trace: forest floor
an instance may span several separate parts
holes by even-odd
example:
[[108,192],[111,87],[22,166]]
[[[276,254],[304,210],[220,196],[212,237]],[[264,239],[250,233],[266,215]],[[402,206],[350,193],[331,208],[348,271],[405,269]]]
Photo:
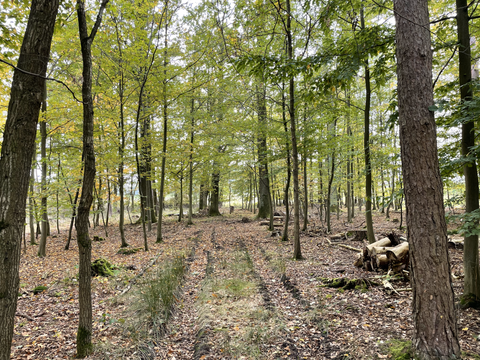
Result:
[[[118,227],[109,226],[106,241],[93,242],[92,259],[105,258],[117,266],[113,276],[92,278],[94,350],[89,359],[380,359],[395,359],[391,351],[412,337],[411,291],[396,292],[383,288],[382,281],[388,280],[395,289],[407,289],[411,285],[404,279],[395,279],[382,272],[367,272],[352,265],[357,254],[329,240],[319,222],[312,218],[308,231],[301,234],[302,253],[305,259],[301,261],[292,261],[293,247],[291,242],[282,242],[248,212],[239,210],[216,218],[196,217],[192,226],[176,222],[173,216],[164,221],[164,243],[155,244],[155,225],[148,235],[150,251],[141,251],[128,255],[118,253],[120,243]],[[74,357],[78,314],[78,250],[74,238],[69,250],[63,250],[68,232],[64,230],[48,238],[46,258],[37,258],[37,246],[28,245],[21,262],[21,284],[12,349],[12,359],[70,359]],[[457,311],[460,340],[465,359],[480,359],[480,311],[471,309]],[[462,250],[450,249],[450,256],[457,300],[462,290]],[[349,290],[324,287],[324,278],[366,279],[365,285]],[[364,214],[357,214],[353,224],[348,224],[342,214],[338,220],[333,216],[333,234],[364,226]],[[384,214],[374,214],[376,237],[398,230],[398,222],[386,221]],[[138,225],[126,225],[126,239],[132,248],[141,248],[143,244],[142,227]],[[176,266],[172,259],[178,259],[183,270],[179,278],[174,271],[166,272]],[[105,236],[103,226],[91,230],[91,235]],[[362,242],[342,241],[352,247],[363,248]],[[39,285],[47,286],[46,290],[35,295],[32,290]],[[170,299],[164,290],[169,287],[174,289]],[[243,223],[241,217],[248,217],[252,222]],[[160,296],[167,310],[158,305]],[[400,214],[394,212],[391,218],[399,218]]]

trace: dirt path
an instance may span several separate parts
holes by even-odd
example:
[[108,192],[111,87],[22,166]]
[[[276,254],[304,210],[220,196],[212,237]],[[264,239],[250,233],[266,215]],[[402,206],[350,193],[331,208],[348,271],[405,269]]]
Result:
[[[302,252],[306,260],[292,261],[293,248],[291,242],[281,242],[255,220],[244,224],[240,218],[251,215],[245,212],[217,218],[197,218],[193,226],[166,221],[164,243],[154,244],[155,232],[149,234],[151,252],[140,251],[130,255],[118,255],[119,238],[115,228],[109,228],[110,239],[93,245],[94,258],[104,257],[120,268],[113,278],[94,278],[92,282],[94,305],[94,333],[95,351],[88,359],[198,359],[384,359],[390,356],[389,344],[392,339],[404,341],[409,340],[412,334],[411,311],[411,292],[389,293],[379,286],[342,291],[324,287],[324,279],[344,277],[380,281],[387,275],[380,273],[368,273],[352,266],[356,254],[328,242],[325,235],[312,224],[310,232],[301,235]],[[70,251],[62,251],[63,237],[49,239],[50,248],[45,259],[36,258],[34,247],[29,247],[22,259],[22,286],[15,332],[12,359],[72,359],[74,354],[78,291],[75,278],[77,257],[75,243]],[[150,298],[146,296],[164,267],[177,258],[182,258],[184,272],[175,292],[171,315],[166,321],[152,322]],[[478,311],[470,309],[458,311],[461,347],[469,354],[464,359],[479,359],[470,354],[480,354],[480,316]],[[459,277],[453,285],[457,295],[461,292],[461,250],[450,250],[453,271]],[[142,246],[141,227],[131,225],[127,230],[128,240],[133,248]],[[117,295],[158,256],[158,262],[147,270],[124,296]],[[47,285],[48,290],[35,296],[31,291],[36,285]],[[404,288],[410,285],[402,280],[390,279],[396,288]],[[389,224],[379,222],[382,226],[376,233],[387,233]],[[345,230],[343,223],[337,222],[337,231]],[[91,234],[103,236],[103,229],[98,229]]]

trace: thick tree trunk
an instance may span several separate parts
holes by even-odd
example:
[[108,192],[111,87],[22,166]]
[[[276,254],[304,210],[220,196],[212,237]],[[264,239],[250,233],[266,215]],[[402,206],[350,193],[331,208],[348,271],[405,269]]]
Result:
[[[211,199],[209,209],[209,216],[219,216],[221,215],[219,209],[219,190],[220,174],[219,170],[215,170],[212,174],[212,184]],[[219,165],[214,164],[214,168],[215,168]]]
[[[460,49],[459,54],[459,74],[461,98],[462,103],[471,101],[473,96],[473,90],[471,84],[471,54],[470,43],[469,20],[467,0],[456,0],[457,12],[457,26],[458,40]],[[476,235],[465,236],[464,243],[464,290],[465,295],[473,295],[480,301],[480,277],[478,243],[478,235]],[[471,156],[472,160],[464,164],[465,191],[466,203],[466,213],[471,213],[479,208],[479,186],[475,156]],[[468,158],[475,145],[475,123],[471,121],[462,124],[462,155]],[[463,110],[467,113],[468,109]]]
[[83,155],[84,169],[82,189],[78,210],[78,216],[76,225],[79,254],[79,322],[77,334],[77,357],[82,358],[88,355],[92,348],[92,310],[91,287],[91,240],[89,236],[89,214],[93,199],[93,189],[95,181],[95,163],[94,140],[94,111],[92,95],[92,59],[91,48],[93,41],[101,22],[103,12],[109,0],[103,0],[94,26],[90,35],[88,33],[84,1],[77,0],[77,10],[83,67],[82,73],[83,77],[82,93],[83,105]]
[[35,149],[35,139],[41,102],[44,97],[45,82],[44,78],[46,73],[54,27],[59,4],[59,0],[32,0],[31,9],[18,61],[18,68],[31,74],[25,73],[19,70],[14,71],[11,93],[0,158],[0,228],[0,360],[10,359],[10,354],[19,283],[19,271],[22,233],[24,226],[25,212],[32,160]]
[[413,345],[420,359],[457,359],[461,357],[456,324],[454,300],[447,247],[447,233],[443,203],[443,191],[438,162],[436,136],[436,127],[433,113],[428,108],[433,105],[432,72],[432,57],[427,0],[395,0],[395,5],[397,56],[398,100],[402,164],[407,211],[407,224],[410,249],[410,266],[412,270],[413,306],[414,330]]

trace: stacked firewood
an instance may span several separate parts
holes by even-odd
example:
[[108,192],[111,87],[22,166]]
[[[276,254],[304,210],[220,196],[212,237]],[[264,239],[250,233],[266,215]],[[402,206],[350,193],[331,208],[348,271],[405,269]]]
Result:
[[394,234],[391,234],[384,238],[366,246],[359,254],[357,259],[355,260],[354,265],[358,267],[362,267],[368,271],[376,271],[379,269],[390,270],[394,273],[399,273],[408,268],[409,258],[409,244],[405,239]]

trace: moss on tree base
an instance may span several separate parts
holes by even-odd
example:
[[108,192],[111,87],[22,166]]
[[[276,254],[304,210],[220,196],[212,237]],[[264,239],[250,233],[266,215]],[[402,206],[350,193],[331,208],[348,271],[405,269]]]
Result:
[[473,308],[479,310],[480,310],[480,298],[478,298],[475,294],[469,293],[471,294],[465,294],[460,297],[460,306],[462,309]]

